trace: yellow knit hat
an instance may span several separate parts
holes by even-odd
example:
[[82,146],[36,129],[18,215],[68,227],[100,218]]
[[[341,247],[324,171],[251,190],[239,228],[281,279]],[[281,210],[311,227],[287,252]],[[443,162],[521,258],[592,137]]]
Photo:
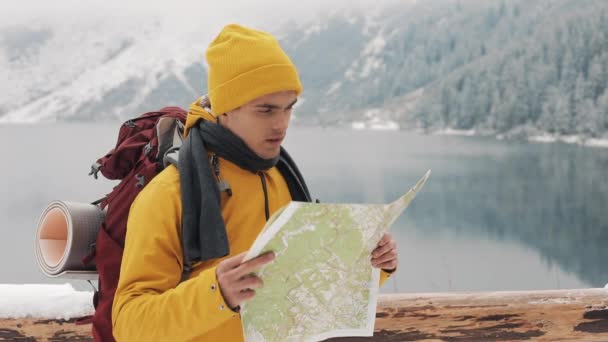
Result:
[[302,86],[295,66],[274,37],[267,33],[233,24],[225,27],[207,49],[206,58],[209,66],[208,77],[208,93],[213,113],[217,116],[234,109],[258,97],[278,91],[293,90],[299,95],[302,91]]

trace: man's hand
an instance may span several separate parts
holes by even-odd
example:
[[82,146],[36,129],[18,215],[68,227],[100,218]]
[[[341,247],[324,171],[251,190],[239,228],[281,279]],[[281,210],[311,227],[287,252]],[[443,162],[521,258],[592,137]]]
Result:
[[398,263],[398,258],[396,242],[389,233],[385,233],[382,237],[377,246],[374,250],[371,255],[372,257],[371,261],[373,267],[380,268],[386,271],[390,272],[394,271],[397,267]]
[[263,282],[260,278],[253,274],[254,271],[274,260],[275,256],[273,252],[268,252],[246,262],[241,263],[247,252],[244,252],[240,254],[226,259],[219,263],[216,268],[216,275],[220,289],[226,303],[231,308],[235,308],[239,306],[244,302],[251,299],[255,296],[255,288],[263,288]]

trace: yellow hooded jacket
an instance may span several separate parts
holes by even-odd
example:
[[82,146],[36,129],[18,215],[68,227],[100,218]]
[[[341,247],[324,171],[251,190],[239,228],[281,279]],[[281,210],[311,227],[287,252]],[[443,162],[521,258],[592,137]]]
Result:
[[[188,280],[180,282],[182,272],[181,219],[182,209],[178,168],[171,165],[160,173],[144,188],[131,205],[127,226],[127,231],[119,281],[113,304],[112,318],[114,335],[117,341],[243,341],[240,315],[229,308],[222,296],[216,276],[216,266],[223,258],[196,263]],[[230,257],[248,250],[266,223],[264,193],[259,175],[240,168],[227,160],[219,159],[220,173],[233,189],[232,197],[222,192],[221,207],[230,247]],[[272,168],[265,172],[270,215],[288,203],[291,199],[287,184],[276,168]],[[192,104],[187,118],[185,135],[198,120],[214,120],[213,116],[198,105],[198,101]],[[381,284],[387,279],[389,273],[381,272]]]

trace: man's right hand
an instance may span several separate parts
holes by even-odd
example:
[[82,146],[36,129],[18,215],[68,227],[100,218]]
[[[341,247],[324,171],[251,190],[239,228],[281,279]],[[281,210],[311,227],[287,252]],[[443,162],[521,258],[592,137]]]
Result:
[[275,256],[273,252],[268,252],[246,262],[241,263],[247,252],[244,252],[240,254],[226,259],[220,262],[216,268],[216,275],[220,289],[226,303],[231,308],[235,308],[239,306],[244,302],[251,299],[255,296],[255,289],[263,287],[263,281],[252,272],[273,261]]

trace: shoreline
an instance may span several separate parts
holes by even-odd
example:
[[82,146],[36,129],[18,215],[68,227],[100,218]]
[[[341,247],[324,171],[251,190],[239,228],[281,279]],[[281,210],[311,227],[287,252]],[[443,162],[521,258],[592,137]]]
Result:
[[387,131],[398,131],[423,135],[434,136],[452,136],[475,137],[492,137],[497,140],[504,141],[523,140],[532,143],[561,143],[577,145],[585,147],[604,148],[608,148],[608,135],[604,138],[592,138],[581,135],[558,135],[536,130],[530,130],[534,133],[527,133],[525,128],[514,128],[510,131],[506,133],[498,133],[491,131],[481,131],[474,129],[470,129],[466,130],[460,129],[447,128],[431,130],[426,130],[418,128],[409,128],[401,127],[396,121],[388,120],[378,120],[356,121],[347,124],[343,124],[324,126],[320,125],[298,124],[293,127],[305,127],[338,128],[347,129],[353,131],[374,131],[378,132]]
[[[529,134],[523,133],[516,128],[507,133],[497,133],[489,131],[478,131],[474,129],[465,130],[459,129],[447,128],[428,131],[428,130],[401,127],[397,122],[388,120],[373,120],[369,121],[355,121],[347,124],[315,125],[309,123],[299,122],[292,123],[292,128],[319,128],[326,129],[330,128],[345,129],[355,132],[359,131],[386,132],[400,132],[413,133],[422,135],[435,136],[491,137],[501,141],[523,140],[532,143],[563,143],[595,148],[608,148],[608,137],[604,138],[592,138],[581,135],[557,135],[544,132],[534,131],[534,134]],[[53,122],[4,122],[0,121],[0,127],[19,126],[42,125],[53,126],[57,124],[86,125],[89,123],[83,122],[63,122],[59,123]],[[111,127],[115,126],[118,127],[122,122],[103,122]]]
[[497,140],[505,141],[514,140],[524,140],[531,143],[561,143],[577,145],[584,147],[608,148],[608,138],[590,138],[579,135],[557,135],[548,133],[544,133],[520,137],[521,136],[511,137],[507,134],[484,133],[480,133],[474,130],[465,130],[444,129],[426,133],[430,135],[451,136],[482,137],[493,137]]

